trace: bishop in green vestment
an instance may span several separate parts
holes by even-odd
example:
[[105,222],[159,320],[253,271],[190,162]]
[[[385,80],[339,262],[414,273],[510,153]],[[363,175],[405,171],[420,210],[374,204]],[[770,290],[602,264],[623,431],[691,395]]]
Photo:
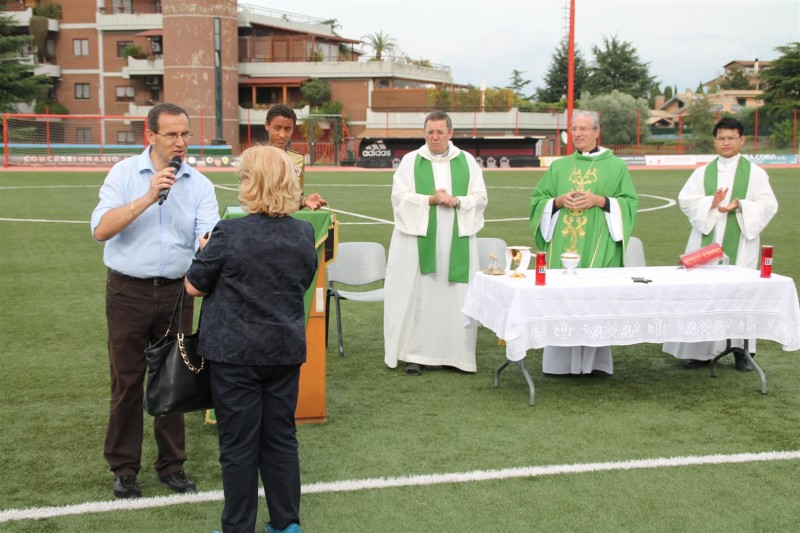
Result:
[[[626,246],[634,225],[638,203],[638,198],[625,163],[614,155],[612,151],[599,146],[599,118],[595,112],[577,111],[573,117],[571,129],[575,151],[572,155],[555,160],[532,193],[530,208],[530,224],[538,250],[547,251],[547,268],[561,268],[561,253],[574,252],[580,255],[579,268],[621,267]],[[613,373],[613,365],[609,348],[573,347],[545,347],[543,369],[545,373],[560,374]]]

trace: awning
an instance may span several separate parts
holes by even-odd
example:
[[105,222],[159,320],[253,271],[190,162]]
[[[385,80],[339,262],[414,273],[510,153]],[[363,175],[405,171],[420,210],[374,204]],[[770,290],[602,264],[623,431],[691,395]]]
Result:
[[283,77],[279,78],[257,77],[253,77],[249,78],[239,78],[239,86],[256,86],[267,87],[290,86],[298,86],[311,78],[309,77]]
[[417,129],[387,128],[389,129],[382,128],[380,129],[368,129],[357,135],[357,138],[375,138],[379,139],[394,138],[413,138],[424,139],[424,133],[422,128]]
[[163,29],[150,29],[152,30],[148,30],[137,33],[134,35],[137,36],[149,37],[162,36],[163,34]]

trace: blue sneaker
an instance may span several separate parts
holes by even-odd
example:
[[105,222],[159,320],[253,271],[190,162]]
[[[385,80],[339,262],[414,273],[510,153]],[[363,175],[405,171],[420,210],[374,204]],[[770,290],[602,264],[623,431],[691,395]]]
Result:
[[280,530],[274,529],[269,523],[265,525],[264,532],[267,533],[301,533],[301,528],[299,524],[293,523],[288,526],[284,529]]

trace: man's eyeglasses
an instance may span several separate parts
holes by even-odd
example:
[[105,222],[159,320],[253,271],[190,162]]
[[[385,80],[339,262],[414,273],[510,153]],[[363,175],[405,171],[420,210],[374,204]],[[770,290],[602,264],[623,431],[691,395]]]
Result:
[[579,133],[577,132],[583,133],[591,131],[593,131],[597,128],[589,127],[572,127],[568,129],[573,133]]
[[164,134],[157,132],[153,132],[167,139],[170,143],[175,143],[179,137],[184,141],[188,141],[194,135],[190,130],[186,132],[178,133],[175,132]]
[[741,136],[738,136],[734,137],[716,137],[715,140],[723,144],[728,143],[732,143],[738,140]]

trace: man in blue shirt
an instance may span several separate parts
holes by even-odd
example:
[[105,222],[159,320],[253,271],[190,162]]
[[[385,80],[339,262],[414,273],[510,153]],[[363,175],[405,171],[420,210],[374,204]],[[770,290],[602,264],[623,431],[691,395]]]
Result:
[[[184,162],[192,133],[187,112],[177,105],[167,103],[154,106],[148,114],[145,135],[149,145],[142,154],[117,163],[109,172],[99,194],[100,200],[91,217],[91,228],[94,239],[105,243],[104,262],[108,268],[106,306],[111,384],[111,404],[104,448],[104,455],[114,473],[114,494],[120,498],[135,498],[142,495],[136,478],[140,469],[143,434],[143,384],[146,371],[144,348],[165,334],[182,286],[182,279],[204,234],[212,230],[219,219],[219,210],[212,183],[199,172]],[[158,451],[155,467],[161,483],[180,493],[195,492],[196,488],[182,468],[186,458],[183,414],[155,417],[154,434]],[[182,313],[181,332],[191,333],[194,298],[185,298]],[[174,157],[182,160],[178,171],[168,165]],[[169,195],[160,202],[159,193],[168,189]]]

